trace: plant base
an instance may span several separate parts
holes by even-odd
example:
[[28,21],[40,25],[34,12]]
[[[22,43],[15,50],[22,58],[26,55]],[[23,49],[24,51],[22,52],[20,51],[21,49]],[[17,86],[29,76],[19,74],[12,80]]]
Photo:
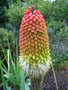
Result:
[[41,90],[41,77],[39,78],[31,78],[31,90]]

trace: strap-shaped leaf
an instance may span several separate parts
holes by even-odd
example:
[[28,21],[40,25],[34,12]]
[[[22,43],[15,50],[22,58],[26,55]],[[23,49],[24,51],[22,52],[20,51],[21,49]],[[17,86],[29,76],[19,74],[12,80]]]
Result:
[[3,87],[4,90],[8,90],[7,89],[6,81],[3,75],[3,71],[1,70],[2,81]]
[[25,90],[25,77],[23,72],[21,72],[21,79],[20,90]]

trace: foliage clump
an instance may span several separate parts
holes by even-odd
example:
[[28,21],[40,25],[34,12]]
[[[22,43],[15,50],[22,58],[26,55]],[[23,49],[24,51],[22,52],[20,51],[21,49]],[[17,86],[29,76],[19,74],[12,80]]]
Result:
[[8,29],[0,28],[0,54],[2,54],[3,50],[2,52],[3,48],[8,49],[8,43],[9,41],[10,45],[12,48],[13,50],[15,43],[15,38],[12,31],[10,30],[11,31],[6,30]]
[[21,21],[23,15],[24,17],[24,11],[26,7],[25,8],[21,2],[20,3],[18,2],[19,3],[14,3],[9,5],[9,9],[7,10],[7,14],[10,24],[11,22],[13,26],[14,25],[18,30],[19,28],[20,23]]

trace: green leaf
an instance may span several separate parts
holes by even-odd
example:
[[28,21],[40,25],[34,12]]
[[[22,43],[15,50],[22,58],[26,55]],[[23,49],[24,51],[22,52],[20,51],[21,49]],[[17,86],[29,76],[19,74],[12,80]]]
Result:
[[16,39],[16,66],[17,68],[18,60],[18,44]]
[[27,83],[25,83],[25,90],[30,90],[29,85],[28,87]]
[[25,83],[29,86],[28,87],[32,84],[31,83],[30,79],[27,79]]
[[8,73],[3,67],[2,69],[5,74],[9,74]]
[[4,77],[7,79],[9,78],[8,73],[3,75],[5,76]]
[[7,90],[11,90],[11,87],[6,87],[9,89]]
[[15,75],[11,75],[8,79],[8,83],[10,83],[13,87],[16,86],[17,82],[16,77]]
[[7,90],[6,80],[5,80],[3,75],[3,71],[1,70],[2,81],[3,85],[3,89],[6,90]]
[[10,68],[12,69],[10,69],[13,74],[16,74],[15,67],[13,64],[13,62],[11,58],[11,55],[10,58]]
[[7,73],[8,71],[8,70],[4,64],[5,63],[2,63],[3,68]]
[[23,72],[21,72],[21,79],[20,90],[25,90],[25,77]]
[[[12,58],[10,49],[9,42],[8,45],[9,51],[9,55],[10,67],[12,69],[10,69],[13,74],[16,74],[15,67],[14,67]],[[7,40],[7,42],[8,42],[8,41]]]

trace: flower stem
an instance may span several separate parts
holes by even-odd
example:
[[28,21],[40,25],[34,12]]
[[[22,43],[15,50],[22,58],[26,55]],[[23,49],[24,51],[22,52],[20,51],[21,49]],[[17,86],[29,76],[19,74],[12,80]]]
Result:
[[52,64],[52,69],[55,82],[56,86],[56,90],[58,90],[58,87],[56,77],[53,65],[53,62]]
[[41,79],[42,81],[41,77],[39,78],[31,78],[31,90],[41,90]]

